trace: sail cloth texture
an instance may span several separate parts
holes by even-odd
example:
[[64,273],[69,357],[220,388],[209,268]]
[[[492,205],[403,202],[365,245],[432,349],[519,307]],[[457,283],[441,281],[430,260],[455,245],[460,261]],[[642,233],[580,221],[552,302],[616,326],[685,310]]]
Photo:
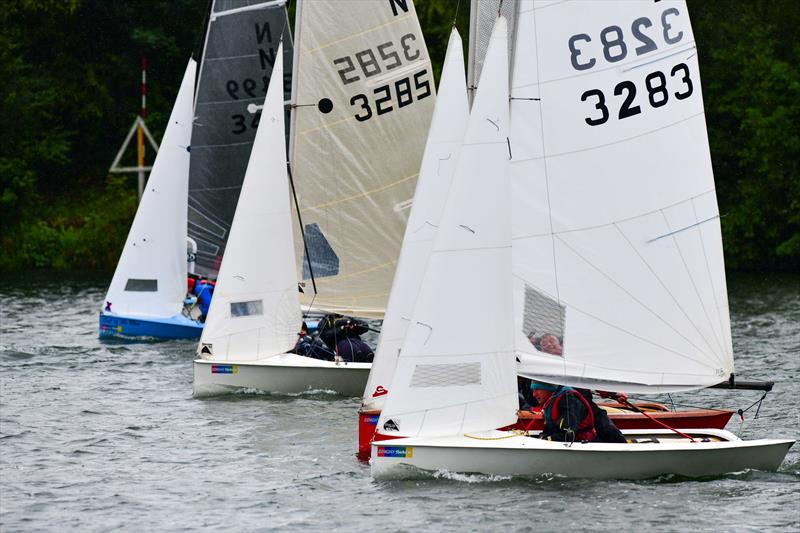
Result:
[[465,80],[462,40],[454,28],[451,33],[445,58],[435,107],[406,230],[373,364],[362,401],[362,407],[366,409],[381,409],[385,396],[384,390],[388,388],[394,372],[398,356],[428,262],[436,233],[444,208],[466,129],[469,112]]
[[499,13],[507,20],[508,32],[509,61],[513,63],[514,55],[514,32],[517,13],[521,0],[471,0],[470,9],[470,20],[469,51],[467,67],[467,81],[469,89],[470,101],[474,95],[474,91],[477,86],[490,41],[493,28]]
[[[334,2],[300,1],[297,8],[294,107],[292,131],[292,170],[304,228],[297,227],[295,238],[299,276],[307,282],[303,302],[324,310],[365,317],[383,317],[419,169],[435,99],[434,77],[412,0],[372,2],[343,0]],[[313,271],[319,293],[314,296],[309,279]],[[306,259],[302,229],[310,252]]]
[[450,191],[424,278],[385,404],[376,430],[385,435],[408,436],[452,435],[501,427],[515,422],[518,406],[513,341],[511,270],[511,214],[508,208],[510,191],[507,138],[509,119],[506,21],[500,17],[495,28]]
[[110,312],[117,314],[157,317],[171,317],[181,313],[186,292],[186,199],[189,171],[189,149],[192,127],[192,100],[196,71],[196,62],[189,59],[160,147],[103,305],[104,310],[110,302]]
[[706,129],[695,43],[685,1],[639,2],[622,1],[522,2],[517,22],[511,110],[513,245],[515,284],[515,344],[522,363],[519,373],[544,381],[631,392],[675,391],[712,385],[725,380],[734,369],[719,216]]
[[[189,206],[189,235],[197,242],[196,271],[206,276],[216,277],[224,251],[260,116],[255,106],[262,103],[267,90],[280,38],[283,33],[285,62],[290,65],[292,50],[285,1],[215,0],[212,7],[197,87],[190,171]],[[286,83],[286,97],[287,101],[290,84]],[[291,78],[291,68],[284,75]]]
[[285,121],[283,98],[282,55],[277,54],[274,69],[277,74],[270,83],[243,185],[210,309],[199,346],[199,356],[217,360],[249,361],[284,353],[293,347],[301,319],[293,251],[290,197],[286,164]]

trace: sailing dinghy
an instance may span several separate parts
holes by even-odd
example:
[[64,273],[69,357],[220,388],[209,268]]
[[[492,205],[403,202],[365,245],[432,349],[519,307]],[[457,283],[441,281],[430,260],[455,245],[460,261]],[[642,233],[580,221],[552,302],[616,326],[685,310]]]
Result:
[[[324,390],[355,397],[363,393],[371,363],[329,361],[285,353],[293,347],[302,318],[300,307],[372,318],[383,316],[412,195],[435,97],[430,61],[412,2],[397,3],[344,1],[336,2],[297,2],[290,159],[291,173],[287,180],[285,154],[270,144],[254,146],[248,170],[260,182],[260,193],[243,195],[236,211],[267,207],[265,197],[288,211],[291,200],[294,216],[268,226],[259,218],[233,225],[214,298],[221,304],[212,306],[195,363],[195,396],[247,389],[284,393]],[[279,307],[270,306],[265,294],[287,290],[285,268],[297,268],[291,277],[294,294],[285,293]],[[249,301],[263,302],[258,313],[242,317],[229,304]],[[235,233],[248,235],[234,256],[241,259],[228,259]],[[232,300],[231,287],[245,286],[236,276],[244,277],[251,288],[236,293],[253,298]],[[293,252],[284,251],[285,239],[294,240]],[[265,242],[264,250],[255,250],[259,241]],[[262,202],[260,207],[247,206],[252,202]],[[297,294],[298,278],[303,292]],[[253,268],[247,275],[240,270]]]
[[[733,366],[721,244],[694,45],[685,3],[570,3],[522,2],[517,21],[515,66],[509,107],[506,22],[501,16],[495,26],[448,201],[372,445],[372,472],[375,477],[404,476],[420,470],[515,475],[557,474],[578,477],[646,478],[662,474],[706,476],[747,469],[776,470],[794,441],[767,439],[744,441],[724,430],[632,430],[624,432],[630,443],[551,442],[527,433],[497,430],[516,421],[516,357],[525,376],[562,385],[643,392],[691,390],[725,381]],[[663,24],[662,41],[652,49],[621,44],[624,35],[638,35],[655,24]],[[528,326],[539,319],[539,332],[555,335],[563,348],[556,354],[528,341]],[[479,316],[489,323],[485,327],[463,330],[464,316]],[[639,110],[621,118],[617,111],[635,104]],[[631,101],[637,86],[651,96]],[[592,129],[608,123],[607,131]]]
[[[431,182],[447,190],[466,125],[467,107],[461,104],[466,95],[463,71],[463,57],[460,46],[452,47],[453,39],[459,39],[454,31],[446,56],[436,107],[408,226],[381,334],[359,414],[358,457],[365,460],[370,458],[370,445],[376,430],[380,412],[392,378],[413,305],[427,260],[434,233],[444,204],[444,197],[439,196],[436,189],[424,189],[429,175],[436,176]],[[692,409],[681,411],[670,411],[663,404],[638,402],[634,408],[645,411],[647,415],[634,411],[628,406],[607,402],[600,405],[619,429],[660,429],[664,423],[684,428],[724,428],[734,411],[721,409]],[[498,11],[509,21],[515,21],[519,3],[484,0],[472,0],[467,88],[475,90]],[[541,430],[543,425],[542,413],[521,410],[512,429]],[[404,260],[405,254],[413,254],[413,260]],[[509,45],[509,55],[513,56],[514,47]]]
[[192,98],[195,80],[196,62],[191,59],[188,64],[159,150],[99,316],[99,333],[101,337],[116,336],[136,336],[160,338],[197,338],[202,330],[203,324],[184,313],[187,278],[186,246],[187,240],[187,193],[189,170],[189,150],[192,128]]
[[[226,392],[233,388],[250,388],[281,392],[303,391],[315,381],[322,387],[338,387],[347,392],[353,386],[348,383],[359,373],[357,366],[347,365],[330,380],[314,374],[337,367],[336,363],[285,353],[294,346],[301,316],[293,248],[289,184],[287,172],[283,96],[282,57],[280,52],[276,57],[272,78],[261,114],[261,118],[221,266],[205,329],[198,348],[199,359],[194,362],[194,389],[197,396]],[[252,245],[262,238],[269,243],[269,247]]]

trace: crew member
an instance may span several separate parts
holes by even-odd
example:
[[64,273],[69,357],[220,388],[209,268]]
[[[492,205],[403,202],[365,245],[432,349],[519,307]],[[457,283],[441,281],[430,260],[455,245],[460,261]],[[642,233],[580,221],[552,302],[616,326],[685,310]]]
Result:
[[569,442],[578,441],[596,441],[597,435],[594,426],[594,419],[590,405],[582,395],[573,388],[535,381],[530,385],[535,399],[542,408],[544,420],[544,428],[541,434],[541,438],[549,440]]

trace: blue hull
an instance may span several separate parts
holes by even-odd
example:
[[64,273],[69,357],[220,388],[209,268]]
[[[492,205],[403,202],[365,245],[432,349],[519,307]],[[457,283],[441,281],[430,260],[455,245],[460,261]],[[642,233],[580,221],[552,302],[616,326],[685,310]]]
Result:
[[200,337],[203,329],[203,324],[189,319],[181,315],[165,318],[112,315],[100,313],[99,318],[99,337],[143,337],[167,339],[195,339]]

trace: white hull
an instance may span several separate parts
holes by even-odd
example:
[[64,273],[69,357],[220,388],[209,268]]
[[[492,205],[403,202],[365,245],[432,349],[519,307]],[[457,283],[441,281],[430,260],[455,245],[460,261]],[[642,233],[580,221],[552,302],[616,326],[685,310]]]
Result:
[[396,439],[372,443],[372,475],[377,478],[399,478],[419,475],[421,471],[446,471],[451,472],[530,476],[552,474],[581,478],[633,479],[648,478],[664,474],[676,474],[689,477],[713,476],[747,469],[777,470],[794,440],[763,440],[744,441],[725,430],[692,430],[693,437],[699,434],[711,438],[710,442],[690,442],[685,439],[671,438],[673,434],[667,430],[627,431],[625,436],[642,438],[655,437],[661,441],[657,443],[606,444],[600,443],[575,443],[570,446],[564,443],[546,441],[507,432],[495,431],[469,437],[465,436]]
[[229,393],[241,389],[254,389],[267,392],[290,394],[314,390],[333,391],[344,396],[359,396],[363,393],[372,363],[341,363],[319,360],[294,354],[282,354],[256,361],[215,361],[200,359],[194,361],[194,396],[205,396]]

